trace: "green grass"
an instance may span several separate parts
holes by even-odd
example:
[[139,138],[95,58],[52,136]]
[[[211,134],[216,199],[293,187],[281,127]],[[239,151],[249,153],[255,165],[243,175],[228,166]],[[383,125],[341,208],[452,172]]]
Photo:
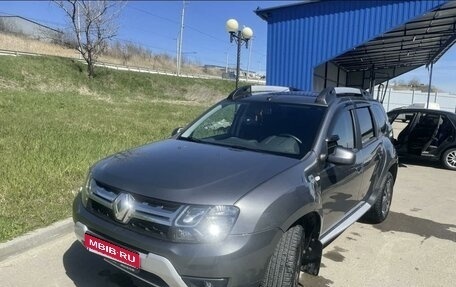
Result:
[[71,215],[71,203],[91,164],[112,153],[168,137],[173,128],[184,125],[200,113],[211,103],[227,94],[233,88],[233,83],[220,80],[187,79],[167,76],[99,69],[96,77],[90,81],[86,76],[85,66],[68,59],[49,57],[16,57],[0,56],[0,242],[67,217]]

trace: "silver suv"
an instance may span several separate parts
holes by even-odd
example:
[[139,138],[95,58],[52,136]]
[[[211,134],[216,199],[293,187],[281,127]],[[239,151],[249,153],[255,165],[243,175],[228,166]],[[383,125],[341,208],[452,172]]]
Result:
[[397,156],[389,137],[391,129],[382,106],[362,90],[351,88],[329,88],[317,95],[281,87],[247,86],[236,90],[185,128],[176,130],[171,138],[116,154],[100,161],[91,168],[87,181],[74,202],[73,211],[76,235],[88,250],[104,257],[109,263],[154,286],[184,287],[283,286],[297,286],[301,271],[316,275],[319,271],[322,249],[359,218],[374,223],[382,222],[388,215],[397,171]]

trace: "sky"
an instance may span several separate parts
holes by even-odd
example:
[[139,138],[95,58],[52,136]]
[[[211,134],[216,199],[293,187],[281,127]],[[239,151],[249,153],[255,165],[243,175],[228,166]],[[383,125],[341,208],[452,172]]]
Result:
[[[234,43],[230,44],[229,35],[226,31],[225,24],[228,19],[235,18],[241,27],[246,26],[252,28],[254,35],[251,44],[251,54],[244,46],[241,52],[241,68],[247,69],[249,55],[250,53],[250,70],[265,72],[267,27],[266,22],[260,18],[253,12],[257,7],[266,8],[292,3],[292,1],[186,1],[185,8],[183,43],[183,57],[202,64],[209,64],[225,66],[228,53],[228,62],[230,67],[236,67],[236,47]],[[123,41],[130,41],[141,45],[156,53],[167,53],[175,57],[177,48],[177,40],[180,27],[183,1],[128,1],[119,19],[120,26],[117,39]],[[48,1],[0,1],[0,15],[19,15],[56,28],[62,29],[69,27],[63,13],[55,4]]]
[[[289,4],[297,1],[186,1],[185,8],[183,43],[183,57],[199,64],[209,64],[225,66],[227,62],[230,67],[236,67],[236,48],[234,43],[230,43],[228,34],[225,29],[225,24],[228,19],[235,18],[239,23],[240,27],[247,26],[253,30],[254,37],[250,44],[251,50],[242,48],[241,55],[241,68],[264,73],[266,69],[266,54],[267,24],[253,12],[257,7],[266,8]],[[119,19],[120,27],[116,38],[120,41],[129,41],[145,47],[155,53],[165,53],[176,56],[177,42],[180,25],[183,1],[128,1]],[[0,15],[17,15],[25,17],[55,28],[64,29],[68,27],[64,14],[55,4],[49,1],[0,1]],[[456,93],[456,48],[452,47],[434,66],[432,84],[447,92]],[[429,80],[429,72],[424,66],[397,78],[407,82],[416,77],[423,83],[427,84]]]

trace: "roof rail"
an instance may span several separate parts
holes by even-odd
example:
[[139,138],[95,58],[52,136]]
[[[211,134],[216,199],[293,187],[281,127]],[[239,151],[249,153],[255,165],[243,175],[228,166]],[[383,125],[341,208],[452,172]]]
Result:
[[333,101],[337,98],[342,97],[354,97],[367,100],[372,99],[371,94],[366,91],[362,89],[357,88],[343,87],[331,87],[323,89],[317,97],[315,102],[318,103],[324,104],[328,104]]
[[291,87],[279,86],[275,86],[253,85],[246,85],[248,86],[243,86],[238,88],[229,94],[228,99],[233,100],[250,96],[253,94],[270,93],[276,92],[277,93],[284,92],[297,91],[299,90]]

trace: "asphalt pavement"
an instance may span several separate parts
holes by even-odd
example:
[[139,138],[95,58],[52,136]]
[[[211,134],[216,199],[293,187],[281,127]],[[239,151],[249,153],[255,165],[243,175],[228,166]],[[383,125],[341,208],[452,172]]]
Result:
[[[388,219],[383,224],[373,225],[358,223],[354,224],[325,249],[319,276],[315,277],[301,273],[301,283],[303,287],[361,286],[365,287],[374,286],[455,286],[456,278],[456,172],[442,169],[436,164],[417,165],[415,162],[401,164],[394,191],[393,202]],[[22,253],[8,258],[0,262],[0,286],[12,286],[16,287],[27,286],[113,286],[117,287],[130,286],[147,286],[140,281],[132,278],[103,261],[100,257],[89,253],[75,239],[74,235],[70,233]]]

